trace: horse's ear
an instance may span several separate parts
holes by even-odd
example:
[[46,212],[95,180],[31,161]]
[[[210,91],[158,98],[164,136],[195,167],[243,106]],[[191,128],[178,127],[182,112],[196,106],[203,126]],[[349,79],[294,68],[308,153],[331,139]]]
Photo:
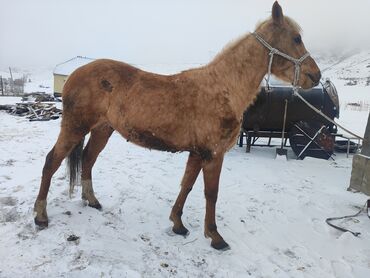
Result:
[[281,7],[277,1],[275,1],[272,8],[272,18],[274,23],[278,24],[282,24],[283,20],[283,12]]

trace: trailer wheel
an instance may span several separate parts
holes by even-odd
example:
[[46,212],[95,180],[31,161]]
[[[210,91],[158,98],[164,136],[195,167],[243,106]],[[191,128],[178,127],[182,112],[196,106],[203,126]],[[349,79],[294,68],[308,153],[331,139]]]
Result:
[[323,124],[319,122],[309,122],[301,121],[294,124],[289,133],[289,139],[292,150],[297,155],[297,159],[304,159],[306,156],[324,159],[328,159],[333,156],[335,141],[334,136],[332,136],[327,127]]

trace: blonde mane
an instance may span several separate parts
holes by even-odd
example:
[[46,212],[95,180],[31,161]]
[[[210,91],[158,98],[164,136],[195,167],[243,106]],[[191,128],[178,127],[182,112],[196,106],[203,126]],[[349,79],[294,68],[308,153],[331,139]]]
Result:
[[208,63],[208,65],[215,64],[224,56],[224,54],[230,51],[231,51],[240,45],[247,37],[250,33],[249,32],[237,38],[232,40],[224,46],[222,50]]
[[[223,48],[206,66],[218,63],[226,53],[227,53],[238,47],[247,37],[250,33],[250,32],[247,33],[233,40],[226,44]],[[300,25],[294,20],[291,18],[285,15],[284,19],[287,24],[301,34],[302,33],[302,29]],[[272,20],[270,16],[269,18],[263,21],[256,24],[255,30],[259,29],[260,28],[265,24]]]

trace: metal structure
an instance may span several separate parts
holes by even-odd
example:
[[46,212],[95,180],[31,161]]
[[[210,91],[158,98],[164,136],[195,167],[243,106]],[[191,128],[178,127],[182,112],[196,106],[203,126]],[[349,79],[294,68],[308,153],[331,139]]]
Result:
[[[307,156],[329,159],[334,152],[335,140],[337,133],[337,127],[307,106],[303,101],[293,94],[293,90],[291,86],[281,84],[276,82],[269,87],[263,86],[254,104],[245,111],[243,121],[239,142],[239,146],[243,146],[244,142],[244,138],[246,138],[247,152],[250,151],[251,146],[271,146],[271,138],[285,138],[284,143],[284,147],[287,143],[288,138],[290,145],[298,158],[302,159]],[[339,103],[337,91],[333,83],[328,80],[326,82],[310,90],[299,90],[301,96],[331,119],[339,118]],[[260,144],[259,138],[268,138],[267,144]],[[287,111],[285,111],[287,105]]]

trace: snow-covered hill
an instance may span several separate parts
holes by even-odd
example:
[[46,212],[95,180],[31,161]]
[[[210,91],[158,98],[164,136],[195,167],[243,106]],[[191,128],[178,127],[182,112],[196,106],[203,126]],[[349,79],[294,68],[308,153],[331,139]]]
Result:
[[329,78],[335,85],[339,96],[340,108],[340,117],[337,121],[358,134],[363,135],[364,133],[369,111],[370,111],[370,50],[354,53],[347,53],[340,55],[336,55],[328,53],[323,53],[319,55],[314,55],[322,71],[323,79]]
[[335,56],[326,56],[321,55],[318,60],[321,66],[322,71],[324,76],[334,79],[344,80],[347,86],[361,85],[366,86],[370,86],[370,51],[364,51],[354,54],[349,55]]

